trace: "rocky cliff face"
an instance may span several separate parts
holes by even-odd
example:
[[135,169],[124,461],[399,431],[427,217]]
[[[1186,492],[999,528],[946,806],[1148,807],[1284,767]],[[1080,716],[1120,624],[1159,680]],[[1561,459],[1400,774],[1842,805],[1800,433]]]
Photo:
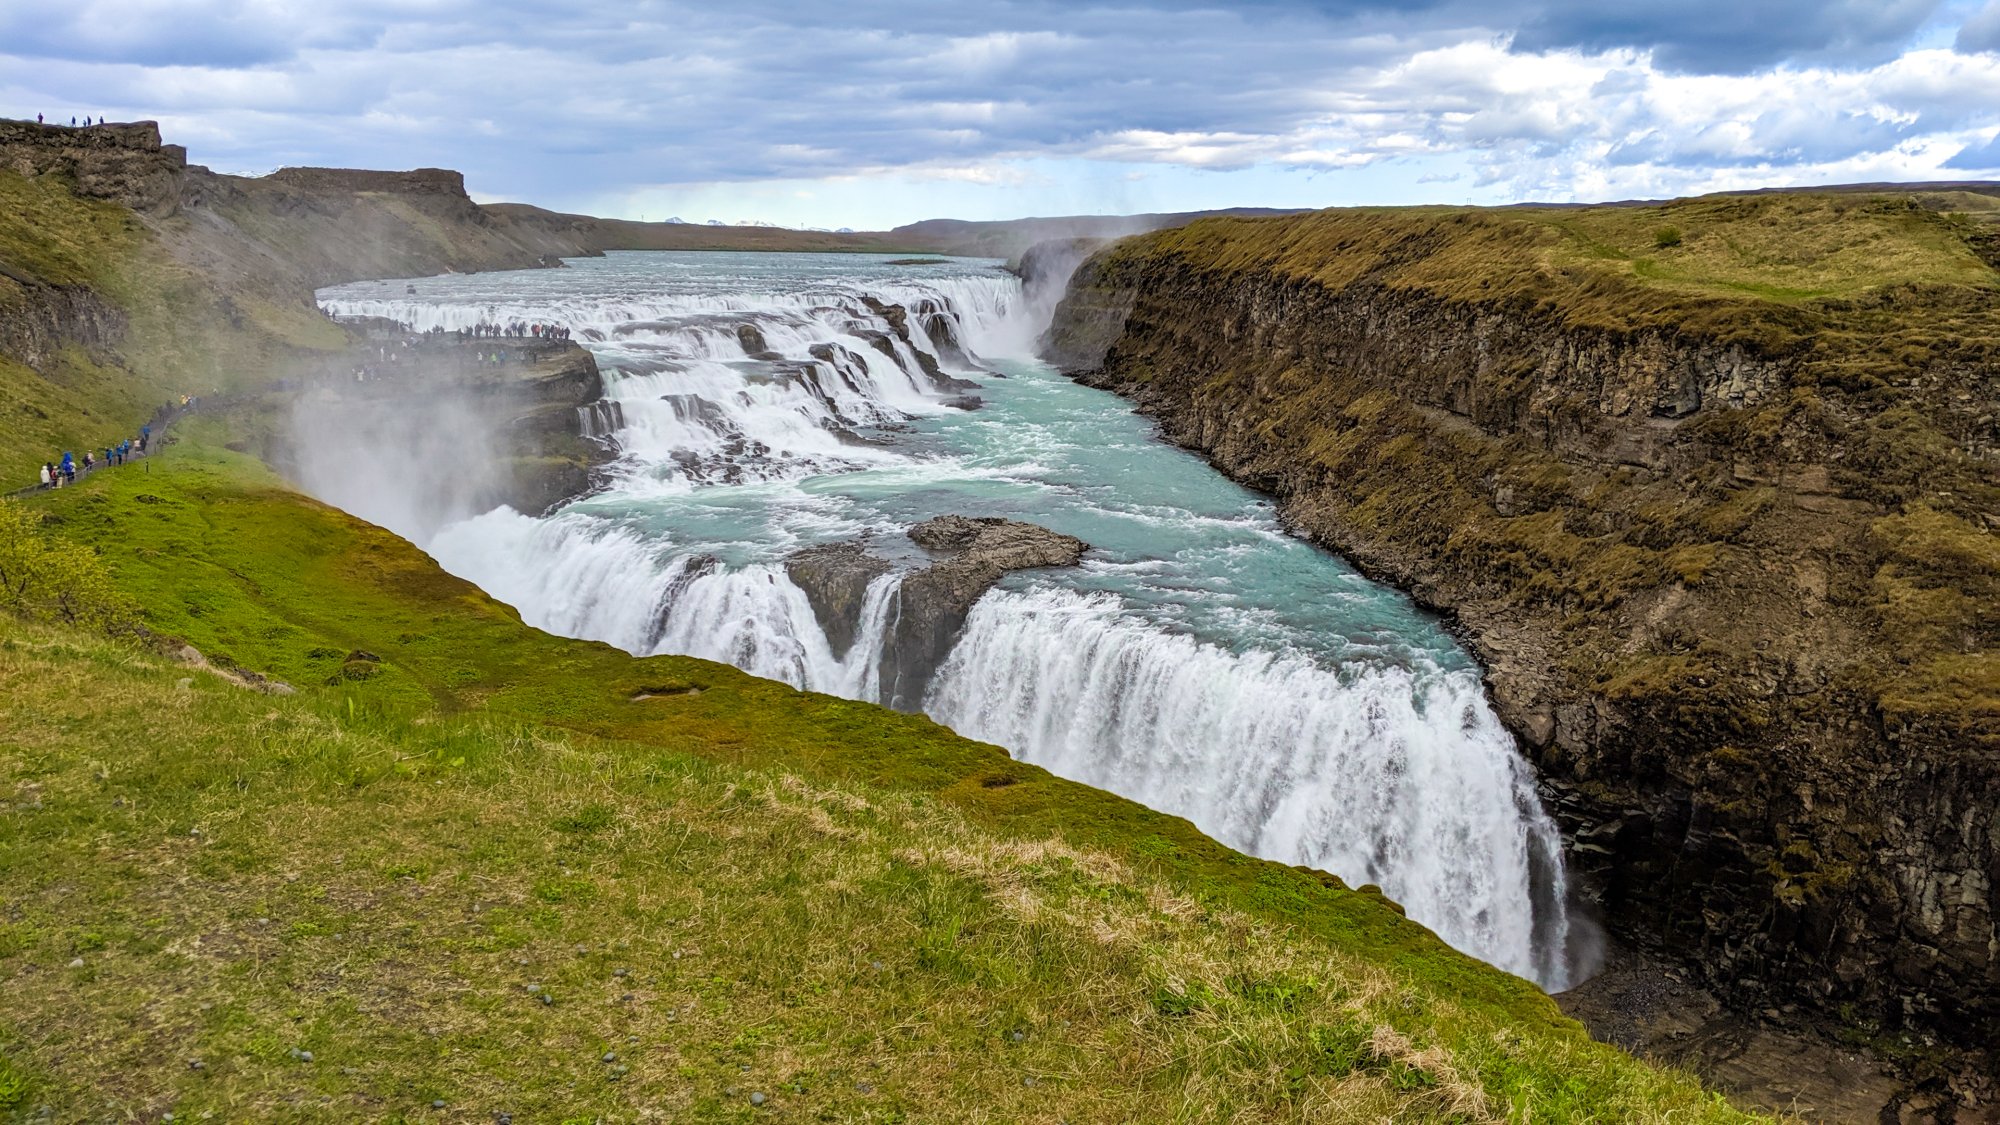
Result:
[[[372,493],[388,489],[404,494],[393,529],[413,534],[505,504],[530,515],[543,513],[595,489],[600,473],[618,454],[612,441],[586,432],[585,420],[603,392],[594,355],[575,343],[529,339],[460,342],[451,337],[414,337],[377,330],[353,347],[292,371],[291,425],[267,432],[258,455],[315,495],[366,516]],[[447,473],[423,468],[435,462],[449,463]]]
[[290,168],[256,179],[218,175],[198,168],[191,171],[184,186],[177,221],[158,224],[161,235],[190,263],[237,277],[262,277],[297,292],[355,280],[561,265],[560,258],[599,254],[557,232],[520,226],[495,217],[469,199],[459,173],[433,169],[399,172]]
[[[1728,308],[1652,323],[1588,323],[1554,280],[1544,299],[1479,298],[1477,283],[1409,284],[1460,234],[1414,218],[1389,261],[1317,277],[1243,247],[1271,229],[1139,237],[1092,258],[1074,279],[1045,343],[1049,357],[1084,381],[1130,396],[1176,441],[1205,453],[1232,476],[1277,495],[1296,528],[1447,614],[1486,663],[1493,700],[1536,764],[1609,924],[1624,938],[1672,953],[1742,1005],[1804,1005],[1984,1046],[2000,1031],[2000,946],[1992,897],[2000,879],[2000,723],[1990,692],[2000,546],[1984,524],[1993,521],[1993,289],[1905,294],[1767,313],[1799,331],[1762,339],[1729,330]],[[1834,344],[1872,332],[1870,357],[1917,334],[1935,306],[1961,309],[1965,335],[1882,379],[1901,393],[1857,393],[1828,374],[1857,355]]]
[[148,214],[168,214],[177,208],[187,173],[186,151],[180,146],[163,144],[156,122],[145,122],[77,127],[64,127],[0,119],[0,167],[27,178],[54,174],[67,178],[81,197],[119,203]]
[[[152,122],[72,128],[0,120],[0,197],[9,209],[8,253],[0,256],[0,363],[18,364],[23,382],[0,415],[10,473],[45,449],[105,440],[128,431],[173,393],[233,391],[343,363],[360,335],[333,326],[317,312],[312,293],[321,286],[350,280],[558,264],[557,257],[594,252],[560,232],[493,216],[468,198],[460,174],[436,169],[394,172],[293,168],[260,178],[227,177],[187,163],[183,149],[162,143]],[[522,447],[567,443],[561,452],[525,454],[551,470],[522,501],[538,503],[581,490],[596,445],[570,447],[584,440],[573,411],[522,423],[540,435]]]
[[0,261],[0,275],[19,287],[0,318],[0,353],[36,370],[53,366],[62,347],[73,343],[94,354],[101,354],[125,332],[126,318],[123,312],[84,286],[52,284],[23,270],[14,269]]

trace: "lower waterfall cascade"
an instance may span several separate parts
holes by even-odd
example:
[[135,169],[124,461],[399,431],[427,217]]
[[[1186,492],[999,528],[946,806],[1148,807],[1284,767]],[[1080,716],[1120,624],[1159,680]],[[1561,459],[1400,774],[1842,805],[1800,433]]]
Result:
[[[1009,574],[977,602],[923,697],[926,714],[1056,773],[1185,817],[1223,843],[1261,857],[1328,870],[1354,885],[1374,884],[1454,947],[1558,991],[1592,968],[1569,912],[1560,835],[1537,796],[1531,771],[1485,698],[1478,667],[1438,622],[1336,558],[1284,533],[1269,503],[1162,441],[1116,397],[1075,384],[1032,357],[1037,311],[1016,280],[987,261],[964,258],[897,266],[879,255],[632,253],[571,261],[569,268],[355,283],[320,292],[329,314],[395,320],[417,331],[524,322],[561,324],[597,356],[606,386],[580,424],[617,445],[604,489],[542,517],[496,508],[433,529],[388,525],[543,629],[644,653],[677,653],[719,661],[802,688],[880,703],[903,575],[927,560],[903,533],[922,519],[949,513],[1008,516],[1081,538],[1093,547],[1079,567]],[[783,562],[801,548],[860,540],[892,568],[869,582],[840,651]]]

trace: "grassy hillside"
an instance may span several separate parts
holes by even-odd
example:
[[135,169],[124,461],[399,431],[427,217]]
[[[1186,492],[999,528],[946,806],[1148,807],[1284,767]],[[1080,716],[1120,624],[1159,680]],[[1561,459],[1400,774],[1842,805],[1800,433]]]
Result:
[[33,367],[0,346],[0,493],[33,483],[36,466],[66,450],[101,448],[133,434],[158,406],[184,393],[209,394],[263,384],[294,352],[340,347],[346,335],[304,303],[283,292],[240,281],[227,287],[180,259],[158,233],[120,205],[77,199],[57,177],[28,179],[0,170],[0,319],[13,335],[51,358]]
[[125,643],[0,622],[0,789],[11,808],[0,824],[0,1106],[13,1113],[191,1119],[724,1120],[775,1114],[825,1120],[1724,1120],[1734,1115],[1700,1088],[1590,1042],[1535,989],[1453,953],[1369,892],[1225,851],[1181,822],[1057,778],[912,716],[796,691],[697,660],[645,658],[542,635],[396,538],[282,489],[252,462],[190,440],[142,471],[111,472],[38,502],[65,535],[90,543],[157,633],[188,639],[213,660],[282,676],[298,694],[270,695]]
[[[2000,230],[2000,198],[1961,192],[1919,197],[1801,192],[1758,196],[1709,196],[1650,206],[1485,209],[1429,208],[1338,209],[1275,219],[1210,219],[1151,236],[1132,251],[1177,253],[1203,268],[1276,271],[1338,289],[1364,282],[1461,301],[1520,306],[1554,313],[1569,325],[1630,330],[1659,326],[1746,342],[1771,353],[1798,346],[1812,325],[1796,312],[1809,303],[1937,286],[2000,290],[2000,276],[1966,236]],[[1982,323],[1982,335],[1990,347],[1993,328]]]

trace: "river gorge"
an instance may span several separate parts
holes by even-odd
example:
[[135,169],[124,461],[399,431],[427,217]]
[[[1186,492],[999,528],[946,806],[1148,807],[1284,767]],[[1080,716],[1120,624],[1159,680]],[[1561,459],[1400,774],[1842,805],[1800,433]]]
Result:
[[[336,316],[386,318],[420,331],[522,322],[563,324],[597,356],[606,395],[579,423],[618,450],[600,491],[550,513],[433,511],[341,493],[338,478],[303,483],[418,542],[447,568],[516,607],[531,625],[641,653],[674,652],[718,660],[804,688],[914,709],[1031,762],[1179,815],[1240,850],[1374,885],[1458,948],[1556,991],[1589,972],[1595,955],[1589,923],[1573,919],[1561,840],[1516,744],[1484,697],[1479,666],[1434,617],[1285,530],[1269,502],[1168,443],[1118,398],[1067,379],[1033,354],[1046,315],[995,262],[967,258],[903,265],[876,255],[612,254],[565,268],[353,283],[320,291],[321,306]],[[908,535],[927,520],[959,515],[1027,521],[1089,545],[1078,565],[1018,569],[979,593],[940,651],[915,651],[904,588],[935,558]],[[800,584],[800,561],[843,550],[860,567],[851,598],[836,606]],[[362,447],[332,463],[378,458]]]

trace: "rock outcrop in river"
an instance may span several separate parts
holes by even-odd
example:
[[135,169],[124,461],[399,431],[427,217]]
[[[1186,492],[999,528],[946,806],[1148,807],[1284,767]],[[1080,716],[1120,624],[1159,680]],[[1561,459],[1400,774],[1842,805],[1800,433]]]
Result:
[[308,493],[420,542],[447,523],[503,505],[536,516],[595,490],[619,452],[604,423],[615,420],[618,403],[603,401],[600,374],[593,354],[573,342],[524,338],[469,340],[369,330],[352,347],[295,367],[288,382],[265,399],[288,424],[256,429],[256,453]]
[[[931,677],[948,653],[974,603],[1007,573],[1018,570],[1075,565],[1088,548],[1082,540],[1029,523],[1001,518],[948,515],[928,519],[909,530],[909,539],[940,560],[903,577],[887,628],[881,666],[882,699],[901,710],[918,711]],[[854,643],[858,618],[870,583],[893,569],[892,563],[869,554],[862,543],[844,543],[802,550],[786,560],[787,574],[804,590],[838,657]]]
[[[1296,528],[1453,617],[1486,663],[1494,701],[1533,759],[1615,934],[1673,955],[1744,1007],[1797,1005],[1980,1047],[2000,1039],[2000,943],[1993,899],[2000,876],[2000,626],[2000,278],[1979,260],[1976,224],[1937,213],[1952,202],[1852,195],[1695,200],[1659,211],[1336,213],[1263,221],[1213,220],[1124,241],[1093,257],[1076,276],[1045,343],[1050,358],[1084,381],[1129,395],[1176,441],[1203,452],[1232,476],[1277,495]],[[1780,245],[1829,295],[1804,302],[1751,296]],[[1855,245],[1910,249],[1915,267],[1850,254]],[[1686,245],[1663,249],[1647,233],[1665,218],[1688,232]]]

